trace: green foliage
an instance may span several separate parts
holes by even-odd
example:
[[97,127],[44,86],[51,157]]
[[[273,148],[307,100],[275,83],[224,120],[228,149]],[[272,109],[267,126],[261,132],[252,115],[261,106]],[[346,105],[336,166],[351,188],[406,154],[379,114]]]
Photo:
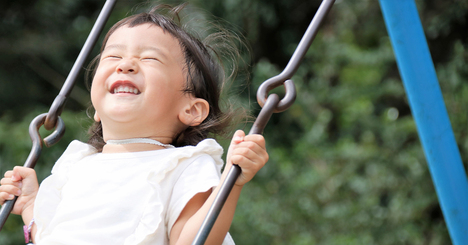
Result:
[[[273,116],[264,132],[271,160],[244,189],[231,230],[236,244],[450,244],[450,239],[441,211],[396,64],[391,46],[377,1],[337,1],[293,79],[298,91],[296,103],[287,111]],[[0,172],[4,172],[16,165],[22,165],[28,154],[31,146],[27,132],[28,125],[32,118],[47,110],[74,61],[102,5],[97,1],[82,0],[66,1],[42,0],[32,4],[16,1],[0,3],[0,79]],[[193,4],[229,22],[241,31],[251,47],[252,55],[251,78],[246,89],[238,93],[243,105],[251,105],[254,115],[260,109],[255,104],[255,91],[264,80],[278,74],[287,63],[321,1],[287,0],[237,0],[203,1],[193,0]],[[463,162],[468,163],[468,82],[468,1],[417,0],[418,7]],[[79,83],[62,116],[67,126],[67,133],[58,145],[44,149],[36,169],[40,178],[46,177],[55,161],[72,139],[86,140],[86,129],[90,122],[85,113],[89,99],[83,82]],[[23,242],[20,217],[11,217],[0,235],[0,244],[19,244]],[[127,14],[146,6],[137,4],[141,1],[127,1],[118,4],[110,20],[111,24]],[[237,82],[246,84],[244,75]],[[280,88],[273,91],[280,94],[284,93]],[[41,130],[44,137],[48,132]]]
[[[288,111],[273,117],[265,132],[271,157],[268,166],[263,169],[245,192],[246,199],[242,199],[232,230],[240,244],[450,244],[450,239],[440,209],[402,83],[398,75],[390,42],[376,2],[366,1],[344,1],[335,5],[329,18],[333,22],[323,27],[294,78],[298,92],[296,103]],[[467,59],[466,38],[444,42],[454,42],[454,52],[435,60],[441,85],[463,158],[467,158],[465,142],[466,122],[463,109],[468,102],[464,94],[467,87],[466,64]],[[253,84],[256,88],[264,80],[279,73],[282,69],[263,57],[253,68]],[[431,50],[442,49],[438,39],[430,39]],[[284,54],[291,53],[286,45]],[[432,31],[439,27],[429,26]]]

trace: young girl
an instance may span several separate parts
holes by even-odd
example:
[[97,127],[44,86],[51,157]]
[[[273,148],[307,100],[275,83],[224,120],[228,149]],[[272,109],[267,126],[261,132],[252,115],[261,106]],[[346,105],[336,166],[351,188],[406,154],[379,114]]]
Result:
[[71,143],[52,169],[52,174],[39,185],[34,170],[18,166],[7,172],[1,181],[0,192],[0,204],[19,196],[12,213],[22,215],[25,224],[30,224],[32,240],[37,244],[191,244],[218,191],[219,187],[232,164],[237,164],[243,169],[206,243],[207,244],[233,244],[228,232],[239,196],[242,188],[268,160],[263,137],[259,135],[246,135],[241,130],[235,133],[228,151],[225,172],[220,176],[222,148],[212,139],[207,139],[208,134],[217,133],[225,127],[228,118],[218,106],[221,68],[204,45],[177,25],[169,18],[153,11],[128,17],[115,24],[105,37],[91,87],[91,99],[95,110],[93,134],[88,144],[77,141]]

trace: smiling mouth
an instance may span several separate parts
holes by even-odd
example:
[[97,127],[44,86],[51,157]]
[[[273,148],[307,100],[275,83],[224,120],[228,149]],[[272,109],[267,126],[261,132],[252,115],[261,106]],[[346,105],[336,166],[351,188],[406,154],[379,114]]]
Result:
[[128,86],[119,86],[115,88],[114,87],[113,91],[110,92],[114,94],[123,93],[127,93],[136,94],[136,95],[140,93],[138,89],[137,88],[133,88]]
[[110,93],[113,94],[133,94],[137,95],[141,93],[140,92],[138,88],[136,88],[136,86],[130,82],[121,81],[117,81],[110,89]]

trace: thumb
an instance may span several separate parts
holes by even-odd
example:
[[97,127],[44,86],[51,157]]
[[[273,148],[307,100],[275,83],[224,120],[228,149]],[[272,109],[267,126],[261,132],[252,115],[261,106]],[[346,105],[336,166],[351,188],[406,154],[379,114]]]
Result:
[[228,160],[229,159],[235,146],[242,142],[243,142],[245,135],[244,131],[240,130],[237,130],[234,134],[230,144],[227,156]]
[[238,144],[243,141],[245,136],[245,132],[241,130],[237,130],[234,134],[231,142],[233,144]]
[[12,177],[11,176],[12,181],[20,181],[27,178],[31,176],[35,176],[35,172],[34,169],[25,167],[16,166],[15,168],[14,166]]

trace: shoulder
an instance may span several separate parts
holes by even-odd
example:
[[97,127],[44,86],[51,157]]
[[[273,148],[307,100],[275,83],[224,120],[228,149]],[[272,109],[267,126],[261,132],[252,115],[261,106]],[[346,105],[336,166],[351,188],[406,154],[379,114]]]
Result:
[[221,154],[223,153],[223,149],[217,141],[213,139],[209,138],[202,141],[200,141],[197,145],[191,146],[193,145],[181,147],[176,148],[182,151],[192,151],[196,153],[203,153],[216,155]]
[[167,153],[157,164],[153,165],[152,169],[149,174],[149,178],[155,183],[160,183],[163,179],[165,184],[170,185],[171,190],[175,185],[190,186],[191,184],[204,179],[219,179],[220,174],[223,164],[222,156],[223,150],[221,146],[213,139],[207,139],[194,146],[186,146],[173,149],[168,149]]
[[216,186],[219,182],[221,171],[223,164],[222,157],[222,147],[215,141],[210,139],[200,142],[197,146],[183,147],[188,151],[196,152],[179,161],[178,167],[174,174],[175,178],[174,181],[174,189],[180,187],[182,193],[189,192],[193,192],[192,194],[200,192],[200,186],[202,191],[206,191],[209,187]]
[[209,162],[213,163],[216,167],[220,169],[222,167],[223,163],[222,157],[223,153],[223,148],[213,139],[205,139],[197,144],[196,146],[188,146],[177,148],[177,153],[175,154],[181,160],[181,164],[183,161],[185,166],[196,165],[201,162]]
[[97,153],[97,149],[90,145],[77,140],[73,140],[68,146],[67,148],[55,164],[52,170],[52,173],[59,171],[66,165],[76,162],[82,159],[87,156]]
[[74,154],[78,153],[79,154],[90,154],[98,152],[96,151],[98,150],[89,144],[82,142],[78,140],[73,140],[68,146],[63,155],[70,154]]
[[215,159],[221,159],[223,152],[223,148],[213,139],[205,139],[196,145],[192,145],[174,148],[169,150],[167,156],[165,157],[177,159],[180,163],[180,161],[185,161],[190,159],[192,160],[200,157],[205,155],[210,156]]

